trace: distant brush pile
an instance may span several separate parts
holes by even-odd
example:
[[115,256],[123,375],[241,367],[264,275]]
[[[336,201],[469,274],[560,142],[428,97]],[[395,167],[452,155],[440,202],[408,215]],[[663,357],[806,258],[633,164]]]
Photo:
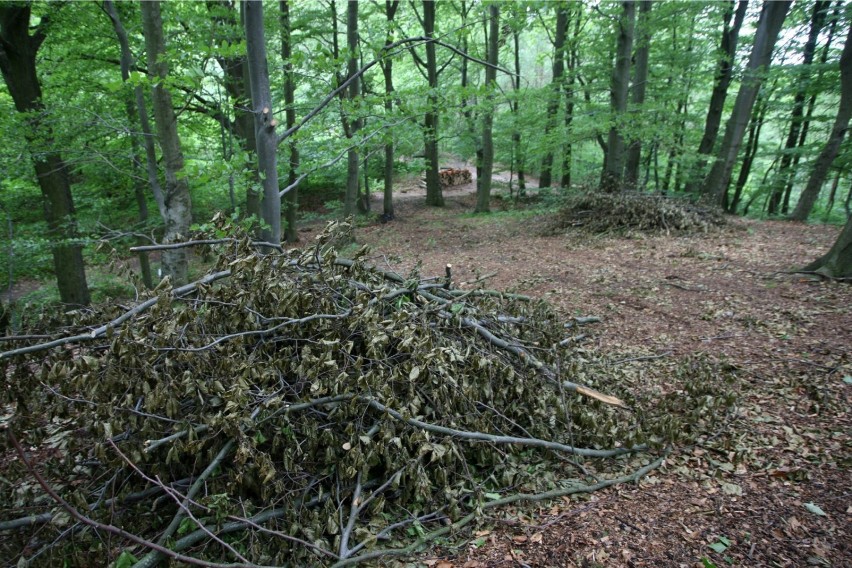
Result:
[[575,228],[592,233],[658,233],[673,234],[704,233],[724,225],[726,221],[720,210],[696,204],[681,198],[675,198],[657,194],[634,192],[613,193],[585,192],[568,197],[548,228],[548,232],[552,234]]

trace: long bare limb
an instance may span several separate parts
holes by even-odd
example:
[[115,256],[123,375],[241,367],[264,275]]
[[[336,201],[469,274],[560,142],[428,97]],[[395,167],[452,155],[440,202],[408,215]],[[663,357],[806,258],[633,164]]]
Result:
[[[544,501],[580,493],[591,493],[611,486],[637,481],[661,465],[666,457],[665,454],[653,462],[631,474],[590,485],[576,485],[568,488],[554,490],[536,494],[518,494],[481,504],[481,509],[486,510],[515,503]],[[428,543],[442,536],[454,532],[470,523],[477,518],[477,513],[472,513],[457,521],[425,535],[407,547],[396,549],[375,550],[355,557],[343,559],[335,564],[330,568],[341,568],[380,558],[398,557],[412,554]]]
[[[145,311],[159,302],[159,297],[154,297],[133,307],[111,321],[87,333],[57,339],[52,341],[3,352],[0,352],[0,359],[47,350],[56,347],[72,343],[87,342],[103,336],[111,329],[115,328],[136,315]],[[179,298],[193,292],[202,286],[230,276],[231,270],[227,270],[209,274],[195,282],[173,289],[170,294],[175,298]]]

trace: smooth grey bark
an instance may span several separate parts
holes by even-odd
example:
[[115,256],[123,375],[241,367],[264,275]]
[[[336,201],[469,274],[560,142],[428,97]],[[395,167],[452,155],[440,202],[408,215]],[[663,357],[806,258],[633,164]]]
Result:
[[810,271],[834,278],[842,278],[847,279],[852,278],[852,217],[850,217],[830,250],[824,255],[801,270],[806,271]]
[[579,43],[581,39],[581,27],[583,16],[583,3],[577,2],[571,7],[577,11],[574,20],[574,30],[565,62],[566,68],[566,75],[564,79],[565,91],[565,114],[564,118],[565,136],[563,147],[563,159],[560,186],[564,188],[571,188],[573,160],[573,145],[572,136],[575,101],[575,85],[577,81],[577,73],[579,65]]
[[556,127],[563,86],[565,43],[567,33],[569,9],[566,1],[560,1],[556,6],[556,27],[554,37],[554,52],[552,68],[552,79],[547,110],[547,119],[545,127],[544,137],[548,144],[547,151],[543,157],[539,179],[539,187],[550,187],[552,183],[552,174],[554,155],[549,139]]
[[[111,20],[119,42],[120,50],[120,69],[123,83],[129,80],[131,69],[135,69],[133,56],[129,46],[128,36],[112,0],[104,0],[103,9]],[[131,149],[131,160],[134,170],[141,169],[138,134],[132,130],[132,125],[140,121],[138,104],[134,104],[134,100],[130,98],[125,98],[125,110],[131,129],[130,133]],[[144,180],[137,175],[133,183],[134,187],[134,193],[139,211],[139,221],[144,224],[150,218],[144,192]],[[153,288],[153,278],[148,253],[140,250],[137,254],[139,260],[143,283],[148,289]],[[153,178],[152,193],[162,195],[157,176],[156,156],[153,152],[153,138],[149,143],[153,156],[148,155],[146,172],[149,171],[149,184]],[[144,239],[136,241],[140,245],[145,244]],[[141,86],[137,86],[134,90],[141,92]],[[143,96],[141,109],[145,112]],[[147,111],[144,121],[147,125]],[[150,125],[147,133],[150,139]],[[147,135],[143,128],[143,136]],[[153,168],[153,177],[150,175]]]
[[[424,133],[426,168],[426,204],[433,206],[443,206],[444,202],[439,174],[438,134],[439,130],[438,87],[438,74],[435,43],[427,42],[425,46],[427,79],[429,87],[429,93],[427,99],[427,111],[424,118]],[[436,10],[434,0],[423,0],[423,22],[424,36],[434,38]]]
[[[292,63],[292,27],[290,15],[290,4],[288,0],[281,0],[279,4],[281,35],[281,54],[284,67],[284,94],[286,130],[294,127],[296,122],[295,99],[295,72]],[[298,201],[298,189],[295,185],[298,176],[299,154],[295,138],[291,136],[288,146],[289,153],[288,186],[294,186],[289,192],[285,196],[285,241],[293,243],[298,241],[297,221]]]
[[[634,57],[633,80],[631,101],[633,106],[632,112],[641,112],[641,108],[644,103],[648,78],[651,32],[649,18],[653,4],[652,0],[640,0],[639,9],[639,25],[640,35]],[[641,138],[636,138],[629,144],[625,168],[625,181],[628,186],[635,187],[639,184],[639,171],[641,155]]]
[[619,124],[627,108],[631,60],[635,23],[636,9],[634,0],[622,1],[623,15],[619,18],[617,39],[616,58],[611,81],[610,97],[611,125],[608,137],[607,148],[601,180],[601,188],[608,192],[617,191],[622,185],[625,156],[625,140]]
[[793,174],[792,168],[793,154],[796,150],[802,125],[807,93],[807,85],[810,81],[811,65],[814,58],[818,38],[826,17],[826,13],[830,6],[829,0],[818,0],[814,5],[809,34],[803,50],[798,87],[794,99],[791,113],[789,130],[782,153],[777,174],[773,179],[770,198],[767,209],[769,214],[774,215],[780,211],[788,214],[789,194],[784,193],[789,179]]
[[[393,192],[394,140],[391,138],[385,143],[384,150],[383,193],[383,211],[382,218],[385,222],[394,219]],[[383,74],[385,90],[384,108],[388,119],[393,114],[393,95],[394,91],[393,80],[393,57],[385,57],[381,63]],[[395,15],[399,5],[399,0],[385,0],[385,12],[387,24],[385,48],[394,42],[393,24]]]
[[[344,214],[347,216],[356,214],[358,197],[360,164],[359,151],[355,144],[351,144],[347,154],[347,180],[344,204]],[[347,77],[353,77],[358,72],[358,0],[348,0],[347,9],[347,46],[348,50]],[[353,107],[360,95],[360,88],[361,78],[350,83],[347,97]],[[360,127],[360,120],[348,120],[347,136],[351,143]]]
[[244,4],[244,11],[247,59],[252,111],[254,115],[254,129],[257,152],[258,170],[261,179],[263,191],[261,206],[261,217],[266,225],[261,232],[263,240],[275,244],[281,244],[281,199],[279,193],[277,166],[277,136],[275,130],[278,122],[274,117],[269,81],[268,65],[263,20],[263,4],[261,0],[247,0]]
[[17,111],[26,114],[27,131],[25,135],[43,198],[45,220],[48,226],[48,236],[52,244],[53,264],[61,301],[73,305],[88,305],[90,301],[81,246],[78,239],[74,205],[68,173],[60,152],[55,147],[50,122],[46,120],[41,88],[37,73],[36,55],[45,38],[49,17],[43,16],[33,35],[29,34],[31,9],[30,4],[7,4],[0,4],[0,69]]
[[786,0],[766,0],[763,5],[751,53],[731,116],[727,123],[723,140],[713,165],[702,187],[701,194],[705,200],[722,207],[736,161],[763,77],[771,62],[772,51],[792,1]]
[[[700,188],[703,175],[707,162],[707,157],[711,155],[717,139],[728,91],[732,80],[737,47],[740,29],[745,18],[748,6],[748,0],[740,0],[734,13],[734,1],[731,0],[728,7],[724,13],[724,22],[720,48],[720,56],[714,81],[714,86],[708,108],[703,135],[698,148],[699,159],[693,170],[693,174],[687,185],[687,192],[697,192]],[[732,15],[734,20],[731,26]]]
[[841,87],[840,105],[828,140],[813,165],[808,182],[802,193],[795,209],[790,216],[790,220],[805,221],[809,215],[818,197],[829,171],[831,165],[838,153],[852,116],[852,25],[850,25],[840,59]]
[[477,200],[475,212],[486,213],[490,211],[490,198],[494,160],[494,146],[492,134],[493,125],[495,92],[497,88],[496,79],[496,67],[498,63],[499,39],[499,5],[493,2],[489,7],[489,26],[487,60],[489,64],[485,70],[485,84],[487,91],[485,109],[483,113],[483,132],[482,136],[483,144],[482,177],[477,187]]
[[[152,99],[157,136],[161,150],[165,173],[164,204],[163,216],[165,224],[164,242],[175,242],[187,238],[192,221],[190,190],[184,169],[184,162],[171,95],[164,85],[170,72],[165,56],[165,44],[160,7],[161,3],[157,1],[141,2],[143,32],[145,37],[149,79],[152,85]],[[187,280],[188,254],[186,249],[164,250],[161,257],[163,276],[170,277],[173,285],[185,284]]]

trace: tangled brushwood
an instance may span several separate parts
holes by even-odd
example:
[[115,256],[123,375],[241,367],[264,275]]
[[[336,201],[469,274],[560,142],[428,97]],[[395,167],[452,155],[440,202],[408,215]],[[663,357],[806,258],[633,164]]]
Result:
[[571,332],[545,302],[479,289],[456,289],[448,278],[424,279],[415,273],[403,276],[368,265],[364,249],[352,259],[340,258],[328,243],[336,238],[332,227],[309,250],[261,254],[248,238],[226,242],[216,268],[199,282],[172,289],[166,283],[131,308],[114,306],[83,315],[79,334],[5,351],[2,426],[10,432],[4,451],[0,554],[41,564],[99,565],[152,566],[168,559],[202,565],[231,561],[246,565],[343,565],[412,552],[436,537],[458,531],[484,511],[504,504],[586,492],[638,478],[659,465],[669,445],[690,440],[731,403],[720,383],[724,374],[702,360],[682,365],[670,391],[637,398],[608,363],[564,340]]
[[675,234],[704,233],[724,225],[726,219],[720,210],[694,203],[686,199],[651,193],[632,191],[613,193],[595,191],[575,194],[568,197],[558,213],[554,216],[548,229],[551,234],[563,232],[569,229],[578,229],[593,233],[653,233]]

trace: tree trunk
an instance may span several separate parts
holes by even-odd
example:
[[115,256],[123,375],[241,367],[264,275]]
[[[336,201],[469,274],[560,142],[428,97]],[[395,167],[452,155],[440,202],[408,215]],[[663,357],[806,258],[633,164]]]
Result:
[[728,188],[736,161],[762,80],[763,72],[770,66],[772,51],[792,1],[786,0],[768,0],[764,2],[752,50],[737,97],[732,114],[727,124],[721,147],[711,170],[702,187],[702,194],[705,199],[719,206],[723,206],[723,200]]
[[489,212],[494,158],[494,147],[492,135],[494,108],[494,94],[497,88],[496,79],[496,67],[498,63],[499,37],[500,30],[499,25],[499,6],[493,2],[489,7],[490,27],[489,25],[487,60],[489,64],[485,70],[485,84],[487,91],[485,109],[483,115],[483,132],[482,136],[483,144],[482,177],[477,188],[477,200],[475,212],[482,213]]
[[727,198],[727,192],[723,199],[723,206],[730,214],[735,214],[741,198],[744,189],[750,175],[751,170],[759,145],[760,134],[765,120],[768,107],[768,96],[763,97],[759,96],[755,107],[755,111],[750,121],[747,141],[745,146],[743,159],[735,186],[735,191],[729,205]]
[[622,2],[623,14],[618,23],[616,58],[612,76],[610,93],[611,126],[609,131],[605,161],[605,165],[601,179],[601,189],[608,192],[617,191],[622,184],[625,156],[625,143],[620,123],[627,107],[631,59],[635,22],[635,2],[631,0]]
[[[164,214],[165,229],[164,242],[177,242],[187,237],[192,222],[191,211],[191,197],[186,176],[183,171],[184,161],[177,129],[176,118],[170,93],[165,87],[168,78],[169,68],[165,55],[165,45],[159,1],[141,2],[143,31],[145,38],[149,76],[152,86],[152,97],[156,128],[165,168]],[[188,256],[187,249],[164,250],[161,256],[163,275],[170,277],[173,285],[179,285],[187,282]]]
[[[439,175],[439,161],[438,142],[439,116],[437,91],[438,87],[438,76],[435,44],[428,41],[425,45],[426,54],[427,76],[429,87],[429,94],[427,98],[427,111],[424,118],[424,133],[426,168],[426,204],[433,206],[443,206],[444,202]],[[434,36],[435,22],[435,0],[423,0],[423,23],[424,35],[431,38]]]
[[830,219],[830,215],[834,207],[836,198],[837,191],[839,187],[840,180],[843,174],[843,169],[838,169],[831,187],[827,203],[823,217],[823,223],[827,223]]
[[254,129],[258,162],[258,171],[262,182],[263,192],[261,207],[261,216],[265,225],[261,232],[264,241],[276,244],[281,243],[281,200],[279,192],[277,165],[277,137],[275,131],[277,121],[274,117],[269,78],[263,19],[263,4],[261,0],[248,0],[244,3],[247,62],[252,103],[251,107],[254,115]]
[[61,302],[74,305],[88,305],[90,301],[81,246],[78,239],[73,198],[65,164],[60,153],[53,146],[53,133],[49,121],[44,121],[44,106],[36,68],[36,54],[45,37],[49,17],[43,16],[33,36],[29,35],[31,4],[1,4],[0,9],[0,69],[18,112],[28,114],[26,137],[37,178],[44,200],[44,213],[48,228],[48,237],[53,242],[52,249],[53,263]]
[[566,76],[564,80],[565,88],[565,114],[564,118],[565,136],[563,147],[563,159],[560,186],[566,189],[570,189],[572,181],[572,166],[573,146],[572,135],[575,104],[575,85],[577,81],[577,75],[579,64],[579,43],[581,39],[581,28],[583,17],[583,4],[578,2],[571,7],[577,11],[574,20],[574,29],[571,41],[570,49],[566,58]]
[[[126,84],[130,77],[130,72],[134,65],[134,58],[129,46],[128,36],[112,0],[104,0],[103,8],[111,20],[119,42],[120,50],[120,68],[122,81]],[[144,192],[144,179],[136,174],[133,182],[134,194],[139,212],[139,222],[145,224],[149,218],[149,214]],[[143,283],[150,290],[154,285],[150,262],[147,252],[142,251],[137,254],[139,260]],[[141,169],[140,148],[139,141],[133,128],[131,128],[131,162],[135,173]],[[140,121],[139,110],[132,98],[128,97],[125,101],[125,110],[130,126]],[[149,155],[148,163],[149,169],[153,161],[153,181],[155,188],[154,193],[161,192],[156,174],[156,160],[155,155],[152,160]],[[136,240],[138,245],[146,244],[144,238]],[[134,88],[141,92],[141,86]],[[150,145],[153,151],[153,139]],[[147,113],[144,121],[147,123]]]
[[553,146],[550,142],[550,138],[556,128],[558,112],[563,88],[562,80],[564,69],[565,40],[567,32],[569,9],[566,2],[560,1],[556,7],[556,27],[554,41],[554,52],[552,70],[551,92],[549,96],[547,111],[547,119],[545,129],[544,138],[547,145],[547,150],[542,160],[541,171],[539,177],[539,187],[550,187],[552,183],[552,173],[554,158]]
[[[383,210],[382,219],[386,222],[394,219],[393,194],[394,152],[394,143],[392,138],[385,143],[384,152],[384,163]],[[393,80],[393,62],[392,57],[386,57],[382,62],[382,69],[384,78],[385,94],[384,107],[387,119],[391,117],[393,109],[393,95],[394,91]],[[394,39],[393,26],[394,17],[399,5],[399,0],[385,0],[385,11],[387,26],[385,47],[392,44]]]
[[[639,8],[639,27],[641,35],[635,54],[634,63],[632,95],[633,113],[643,112],[641,108],[644,103],[648,77],[651,34],[649,18],[652,7],[652,0],[641,0]],[[625,170],[625,181],[629,187],[638,187],[641,152],[641,140],[638,136],[630,145],[627,154]]]
[[[729,8],[724,12],[724,25],[720,48],[721,56],[719,60],[712,93],[705,122],[704,132],[698,148],[699,159],[687,187],[687,192],[695,192],[699,190],[701,181],[707,161],[707,156],[711,155],[717,138],[728,90],[733,76],[733,67],[740,30],[745,17],[748,5],[748,0],[740,0],[736,8],[736,14],[734,15],[734,1],[730,0]],[[734,18],[733,26],[730,25],[732,14]]]
[[841,84],[841,92],[839,109],[828,141],[814,163],[808,182],[790,219],[804,222],[808,217],[819,195],[832,163],[837,155],[852,116],[852,26],[850,26],[840,60]]
[[[249,87],[248,68],[245,55],[231,55],[226,57],[217,55],[217,61],[223,72],[223,84],[231,100],[234,116],[234,121],[220,120],[222,124],[227,126],[231,134],[236,137],[240,146],[246,156],[245,168],[250,172],[245,194],[245,217],[261,218],[261,198],[258,188],[261,184],[258,170],[253,166],[257,150],[254,129],[254,116],[250,110],[251,98]],[[244,3],[240,3],[241,12],[238,16],[234,0],[208,0],[207,5],[213,20],[225,29],[225,40],[230,47],[238,43],[244,38],[244,22],[240,23],[239,19],[244,17]]]
[[525,167],[525,158],[523,150],[520,120],[520,76],[521,72],[520,63],[519,30],[513,30],[513,46],[515,71],[515,77],[512,78],[512,82],[514,94],[514,99],[511,106],[511,111],[513,115],[512,152],[515,172],[517,170],[519,195],[523,196],[526,192]]
[[831,277],[836,278],[852,278],[852,216],[847,221],[843,229],[831,249],[822,257],[803,268],[804,271],[811,271]]
[[[796,152],[794,153],[791,168],[793,173],[789,177],[785,189],[784,206],[785,210],[789,208],[789,202],[795,180],[799,171],[798,167],[802,154],[802,150],[806,142],[810,124],[812,119],[818,93],[814,92],[810,97],[802,124]],[[828,57],[835,34],[838,22],[841,18],[840,14],[843,7],[843,0],[838,0],[835,5],[826,41],[823,47],[820,59],[820,66],[817,73],[816,84],[820,82],[823,73],[822,69],[828,61]]]
[[[280,11],[281,43],[281,54],[285,72],[284,95],[286,123],[287,131],[294,126],[296,122],[295,101],[295,72],[291,61],[292,53],[292,30],[288,0],[281,0],[279,5]],[[292,187],[285,196],[285,220],[284,237],[287,242],[294,243],[298,241],[297,221],[298,201],[298,191],[297,187]],[[289,144],[288,186],[295,184],[299,165],[299,154],[295,137],[290,137]]]
[[[347,153],[347,176],[346,191],[344,201],[344,215],[348,217],[357,213],[358,199],[360,164],[359,150],[355,142],[355,135],[360,126],[359,121],[350,119],[344,116],[346,134],[349,139],[350,147]],[[356,74],[358,69],[358,0],[347,0],[347,25],[346,32],[348,53],[347,68],[347,78]],[[353,81],[348,88],[347,95],[351,111],[360,95],[360,88],[361,78]]]
[[[789,204],[789,196],[784,200],[786,183],[793,174],[791,167],[793,159],[793,154],[796,150],[802,124],[807,93],[807,86],[810,81],[810,67],[813,61],[818,37],[823,25],[830,2],[826,0],[818,0],[814,5],[808,39],[804,47],[802,63],[799,72],[798,88],[795,95],[790,120],[790,125],[784,148],[781,155],[779,169],[773,181],[768,208],[768,214],[773,215],[778,213],[783,201]],[[787,206],[783,206],[783,213],[787,213]]]

